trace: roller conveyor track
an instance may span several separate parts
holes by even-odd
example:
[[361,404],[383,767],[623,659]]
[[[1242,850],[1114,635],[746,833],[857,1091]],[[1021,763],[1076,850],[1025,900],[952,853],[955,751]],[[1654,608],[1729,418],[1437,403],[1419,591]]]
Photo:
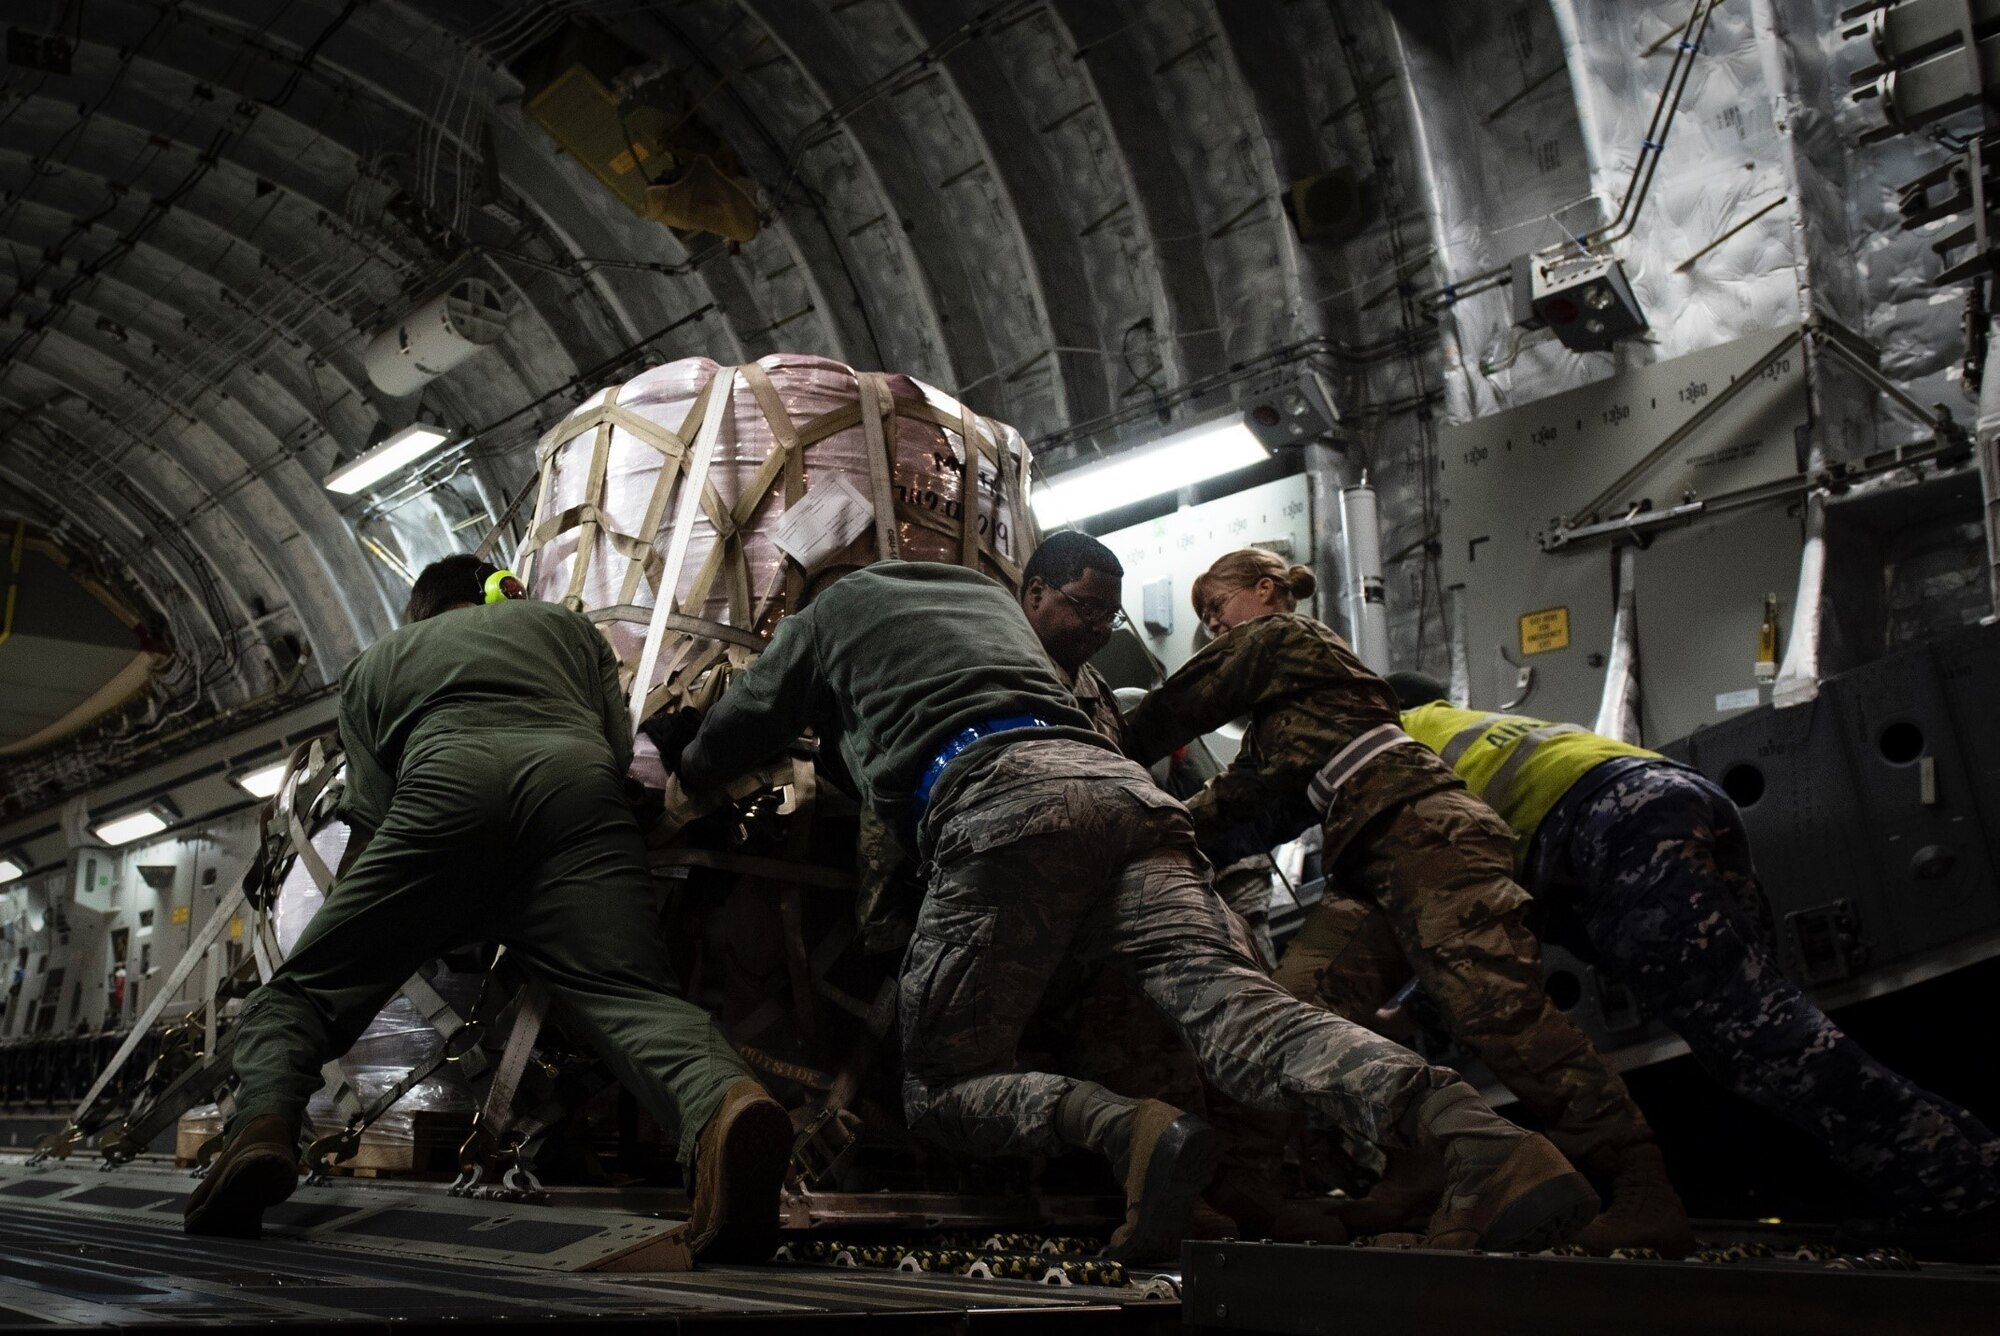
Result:
[[[1837,1257],[1826,1240],[1708,1222],[1701,1235],[1717,1242],[1697,1261],[1437,1253],[1395,1248],[1305,1247],[1229,1241],[1188,1244],[1181,1303],[1170,1280],[1141,1273],[1110,1284],[1081,1240],[902,1228],[820,1228],[788,1235],[789,1265],[705,1268],[686,1274],[592,1269],[635,1261],[673,1222],[647,1209],[464,1201],[433,1185],[345,1183],[305,1188],[271,1215],[263,1242],[190,1239],[178,1227],[189,1175],[141,1164],[106,1173],[89,1166],[0,1164],[0,1330],[54,1325],[116,1330],[213,1326],[460,1331],[494,1325],[646,1322],[669,1332],[823,1325],[863,1330],[981,1331],[998,1327],[1155,1333],[1183,1328],[1264,1332],[1479,1331],[1485,1336],[1545,1336],[1555,1330],[1604,1330],[1631,1336],[1716,1328],[1789,1336],[1981,1330],[2000,1309],[2000,1270]],[[1067,1287],[1051,1268],[1078,1272]]]
[[[1001,1324],[1137,1332],[1176,1327],[1180,1305],[1134,1287],[1048,1285],[931,1273],[805,1265],[709,1268],[681,1274],[564,1270],[566,1248],[584,1263],[664,1229],[672,1222],[620,1212],[462,1202],[421,1186],[306,1188],[272,1215],[284,1219],[259,1242],[187,1238],[179,1229],[180,1202],[192,1185],[187,1174],[134,1166],[109,1174],[64,1167],[44,1172],[0,1164],[0,1330],[57,1325],[113,1330],[260,1325],[457,1331],[488,1325],[648,1322],[656,1330],[692,1332],[772,1325],[835,1325],[864,1331],[979,1331]],[[478,1252],[481,1236],[510,1246],[553,1245],[539,1264],[443,1256]]]

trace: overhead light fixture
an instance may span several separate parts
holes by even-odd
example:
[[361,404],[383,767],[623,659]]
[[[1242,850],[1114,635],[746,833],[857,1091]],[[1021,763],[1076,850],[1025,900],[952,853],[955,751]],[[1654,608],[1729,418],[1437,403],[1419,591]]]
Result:
[[1552,259],[1529,253],[1511,262],[1515,322],[1525,328],[1551,328],[1562,345],[1574,351],[1606,351],[1615,341],[1644,331],[1648,326],[1619,261],[1607,256],[1559,256]]
[[24,859],[17,855],[0,856],[0,885],[18,880],[26,875],[27,867]]
[[414,423],[390,435],[380,443],[335,470],[324,479],[324,487],[344,495],[357,493],[432,453],[454,439],[455,433],[446,428],[422,423]]
[[287,772],[286,763],[281,760],[230,776],[231,783],[254,798],[268,799],[274,796],[281,786]]
[[1238,392],[1237,402],[1243,406],[1245,426],[1273,451],[1331,437],[1341,419],[1330,383],[1316,369],[1291,366],[1252,381]]
[[176,816],[170,808],[160,805],[134,811],[93,826],[92,833],[106,845],[120,846],[161,833],[171,825]]
[[1110,511],[1268,460],[1271,452],[1238,414],[1205,423],[1101,462],[1059,476],[1035,492],[1033,507],[1037,521],[1047,528]]

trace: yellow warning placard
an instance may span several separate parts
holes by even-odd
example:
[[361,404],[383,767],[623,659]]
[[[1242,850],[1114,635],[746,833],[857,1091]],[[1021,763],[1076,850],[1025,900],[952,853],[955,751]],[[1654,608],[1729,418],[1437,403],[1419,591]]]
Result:
[[171,911],[171,923],[178,925],[188,923],[190,916],[190,907],[186,905],[174,905]]
[[1523,655],[1532,655],[1566,648],[1570,642],[1569,616],[1567,607],[1557,607],[1524,614],[1519,620],[1520,648]]
[[233,917],[230,921],[228,927],[229,938],[240,940],[243,935],[244,923],[241,917]]

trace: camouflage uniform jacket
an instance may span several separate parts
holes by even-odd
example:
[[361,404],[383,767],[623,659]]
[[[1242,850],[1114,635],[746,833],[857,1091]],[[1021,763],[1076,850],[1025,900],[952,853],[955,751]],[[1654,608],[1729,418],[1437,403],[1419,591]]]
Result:
[[1388,684],[1364,667],[1343,640],[1320,622],[1300,614],[1272,614],[1240,625],[1204,647],[1124,717],[1130,756],[1147,764],[1193,739],[1247,713],[1252,721],[1234,763],[1187,804],[1205,849],[1219,864],[1280,844],[1322,818],[1328,864],[1368,820],[1411,799],[1462,784],[1436,753],[1420,745],[1397,746],[1381,753],[1341,787],[1328,813],[1314,813],[1306,794],[1311,779],[1340,749],[1373,727],[1399,724],[1398,704]]
[[1071,691],[1079,706],[1089,718],[1093,729],[1105,737],[1122,754],[1127,752],[1125,725],[1112,688],[1097,670],[1085,662],[1072,679],[1059,665],[1055,665],[1058,676]]

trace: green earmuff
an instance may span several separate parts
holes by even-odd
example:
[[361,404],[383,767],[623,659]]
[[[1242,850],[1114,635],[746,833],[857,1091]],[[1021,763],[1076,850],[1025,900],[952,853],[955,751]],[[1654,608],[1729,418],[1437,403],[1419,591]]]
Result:
[[521,599],[526,597],[525,589],[518,576],[510,570],[489,565],[481,565],[476,572],[481,578],[482,601],[486,606],[513,599]]

